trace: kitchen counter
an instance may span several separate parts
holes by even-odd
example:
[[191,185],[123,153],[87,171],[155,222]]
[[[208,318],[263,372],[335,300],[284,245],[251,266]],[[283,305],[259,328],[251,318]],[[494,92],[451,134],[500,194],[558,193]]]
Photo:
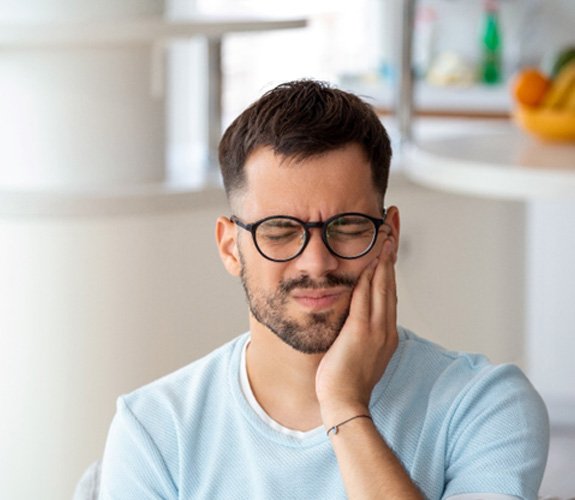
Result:
[[488,122],[466,124],[460,121],[453,124],[448,132],[431,134],[424,130],[432,128],[431,124],[416,127],[416,143],[405,150],[403,166],[407,175],[415,182],[434,188],[466,194],[507,199],[575,199],[575,143],[546,143],[523,133],[510,122]]

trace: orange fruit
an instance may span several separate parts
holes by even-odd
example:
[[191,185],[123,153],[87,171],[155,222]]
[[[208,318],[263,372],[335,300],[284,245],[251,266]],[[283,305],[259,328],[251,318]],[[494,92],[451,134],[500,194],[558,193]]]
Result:
[[517,103],[527,106],[534,107],[540,104],[551,85],[551,80],[544,74],[536,68],[525,68],[518,72],[513,79],[511,87],[512,94]]

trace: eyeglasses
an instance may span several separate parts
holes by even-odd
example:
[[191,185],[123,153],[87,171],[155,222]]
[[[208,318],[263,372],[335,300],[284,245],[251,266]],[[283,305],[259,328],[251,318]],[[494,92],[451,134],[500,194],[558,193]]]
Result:
[[384,208],[382,219],[359,213],[344,213],[335,215],[323,222],[304,222],[294,217],[288,216],[270,216],[250,224],[245,223],[235,216],[231,216],[231,221],[240,227],[250,232],[257,250],[264,258],[276,262],[285,262],[296,258],[305,250],[310,238],[310,228],[320,228],[323,241],[330,253],[342,259],[357,259],[367,254],[375,245],[380,228],[385,222],[386,212]]

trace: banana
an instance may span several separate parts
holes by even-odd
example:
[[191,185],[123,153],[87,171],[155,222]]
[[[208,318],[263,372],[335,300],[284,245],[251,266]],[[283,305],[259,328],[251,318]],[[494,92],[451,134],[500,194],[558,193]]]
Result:
[[571,90],[565,101],[565,110],[567,110],[575,114],[575,85],[571,85]]
[[558,110],[550,108],[536,109],[525,106],[520,106],[514,110],[514,120],[521,128],[542,139],[550,141],[556,141],[571,142],[575,141],[575,114],[566,110]]
[[551,87],[546,94],[541,105],[546,108],[561,108],[565,106],[568,99],[570,102],[570,97],[575,91],[575,60],[573,60],[563,67],[563,68],[553,81]]

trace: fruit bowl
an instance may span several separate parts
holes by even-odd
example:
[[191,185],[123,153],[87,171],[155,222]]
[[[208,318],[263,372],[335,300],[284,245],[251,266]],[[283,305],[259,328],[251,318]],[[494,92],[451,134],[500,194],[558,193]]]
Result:
[[513,119],[522,129],[542,139],[550,141],[575,142],[575,111],[547,108],[535,108],[519,105],[513,110]]

